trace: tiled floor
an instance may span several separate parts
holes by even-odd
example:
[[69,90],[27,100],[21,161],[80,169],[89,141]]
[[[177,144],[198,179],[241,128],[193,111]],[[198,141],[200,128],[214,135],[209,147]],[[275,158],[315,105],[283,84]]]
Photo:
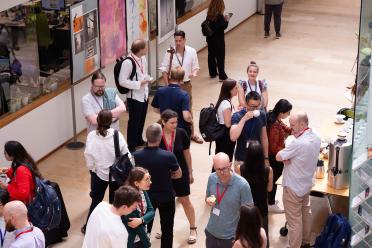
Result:
[[[334,132],[332,123],[335,114],[339,108],[351,106],[344,96],[345,87],[349,85],[354,81],[355,73],[352,69],[357,53],[357,37],[359,17],[359,1],[355,0],[285,0],[282,24],[282,39],[276,40],[272,37],[263,39],[263,16],[257,15],[253,16],[226,36],[226,71],[231,78],[244,79],[246,67],[250,60],[255,60],[260,67],[260,77],[269,80],[269,106],[272,107],[279,98],[286,98],[294,104],[294,110],[304,110],[310,114],[310,125],[321,133],[323,137],[329,136]],[[65,148],[61,148],[39,164],[41,170],[45,177],[58,182],[61,187],[72,225],[66,241],[53,247],[77,248],[81,247],[83,236],[80,232],[80,228],[85,220],[90,201],[89,195],[89,174],[84,162],[83,151],[70,151]],[[204,203],[205,188],[211,165],[211,158],[208,154],[208,144],[200,145],[193,143],[191,147],[195,177],[195,182],[192,186],[192,192],[191,199],[196,209],[199,239],[197,243],[191,247],[205,247],[204,242],[205,237],[203,232],[208,220],[209,210]],[[199,55],[201,69],[199,77],[193,81],[194,113],[196,120],[201,108],[217,100],[220,84],[215,80],[209,79],[207,67],[207,53],[204,49]],[[189,247],[186,242],[188,234],[188,223],[181,207],[177,204],[174,232],[174,247]],[[279,235],[279,230],[285,221],[284,215],[271,215],[269,219],[270,239],[271,247],[285,247],[287,240]],[[159,117],[150,110],[146,124],[156,121]],[[121,130],[126,134],[126,115],[121,122]],[[152,239],[153,247],[161,247],[158,240]],[[157,216],[154,232],[159,229]],[[78,138],[84,142],[85,133]],[[279,201],[281,197],[281,189],[278,194]]]

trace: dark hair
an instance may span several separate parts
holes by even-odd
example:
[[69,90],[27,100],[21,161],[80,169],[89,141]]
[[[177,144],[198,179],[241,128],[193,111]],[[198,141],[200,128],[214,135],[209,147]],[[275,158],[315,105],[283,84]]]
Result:
[[269,111],[267,117],[267,121],[268,127],[269,127],[276,122],[280,113],[286,113],[292,110],[292,105],[288,100],[284,99],[280,99],[275,105],[273,109],[274,110]]
[[109,129],[111,124],[112,124],[112,113],[110,110],[104,109],[98,113],[97,120],[97,133],[104,137],[107,135],[107,129]]
[[263,148],[259,141],[254,140],[250,140],[246,143],[248,144],[246,151],[245,160],[243,165],[241,165],[241,176],[245,178],[250,184],[263,183],[265,178],[265,170],[264,155]]
[[232,79],[226,79],[228,80],[224,80],[221,86],[219,97],[215,107],[217,110],[219,106],[223,100],[229,100],[232,98],[231,91],[236,85],[236,81]]
[[246,96],[246,102],[248,103],[250,100],[261,101],[261,97],[259,93],[255,91],[250,91]]
[[225,5],[223,0],[212,0],[208,8],[207,15],[207,19],[214,22],[215,21],[216,21],[219,15],[223,15],[223,13],[225,9]]
[[148,172],[148,170],[144,168],[140,167],[134,167],[130,172],[127,179],[126,184],[126,185],[131,186],[136,188],[135,182],[137,182],[141,181]]
[[186,36],[184,31],[180,30],[177,30],[176,32],[175,30],[174,37],[179,36],[180,36],[184,39],[185,39],[185,35]]
[[235,240],[240,240],[241,244],[245,247],[255,247],[253,248],[261,247],[264,242],[261,237],[261,231],[262,221],[259,209],[255,206],[249,204],[245,204],[240,207],[240,216],[236,231]]
[[250,63],[247,67],[247,73],[250,68],[250,67],[254,67],[258,70],[256,71],[259,72],[259,66],[257,65],[255,61],[250,61]]
[[137,54],[138,52],[146,47],[146,42],[142,39],[138,39],[134,41],[133,42],[131,46],[131,51],[133,54]]
[[167,122],[171,119],[174,118],[178,118],[178,116],[177,112],[174,111],[170,109],[168,109],[164,110],[161,114],[161,119],[162,121]]
[[34,160],[28,153],[21,143],[17,141],[9,141],[5,143],[4,148],[4,149],[7,154],[8,155],[13,158],[12,164],[11,167],[13,168],[13,172],[15,173],[17,168],[21,165],[23,165],[27,164],[31,166],[32,170],[32,171],[36,176],[41,177],[41,174],[38,169]]
[[93,73],[91,80],[92,85],[93,84],[95,80],[100,79],[104,80],[105,81],[106,81],[106,77],[105,76],[102,72],[101,70],[97,70],[97,71]]
[[8,191],[3,189],[0,189],[0,201],[1,205],[5,206],[5,204],[6,204],[10,201],[10,197]]
[[115,208],[119,208],[124,205],[128,207],[129,207],[135,203],[141,201],[141,197],[140,193],[136,188],[129,186],[121,186],[120,188],[115,191],[113,205]]

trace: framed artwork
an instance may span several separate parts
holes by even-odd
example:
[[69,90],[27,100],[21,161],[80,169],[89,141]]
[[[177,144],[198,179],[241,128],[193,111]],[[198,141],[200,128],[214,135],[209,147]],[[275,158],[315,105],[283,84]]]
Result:
[[159,35],[158,43],[160,43],[164,41],[173,35],[174,32],[176,27],[175,6],[175,1],[173,0],[158,0],[158,37]]
[[131,46],[132,42],[137,39],[141,38],[147,41],[149,39],[148,8],[147,4],[147,0],[126,0],[127,23],[127,40],[128,46]]
[[149,18],[150,32],[156,32],[157,30],[157,0],[148,0],[149,10]]
[[126,54],[127,46],[126,32],[125,17],[126,13],[125,8],[125,4],[123,0],[99,0],[100,31],[101,53],[101,66],[103,67],[110,63],[114,62],[118,58]]

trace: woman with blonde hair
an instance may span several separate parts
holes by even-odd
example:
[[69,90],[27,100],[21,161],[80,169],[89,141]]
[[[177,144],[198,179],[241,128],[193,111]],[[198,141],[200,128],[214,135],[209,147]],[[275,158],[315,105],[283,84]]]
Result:
[[211,78],[215,78],[218,74],[220,81],[225,80],[229,77],[225,74],[225,47],[224,30],[228,27],[228,23],[232,14],[224,15],[225,5],[223,0],[212,0],[209,6],[207,14],[207,19],[209,22],[210,26],[213,31],[212,35],[206,38],[208,45],[208,62],[209,74]]

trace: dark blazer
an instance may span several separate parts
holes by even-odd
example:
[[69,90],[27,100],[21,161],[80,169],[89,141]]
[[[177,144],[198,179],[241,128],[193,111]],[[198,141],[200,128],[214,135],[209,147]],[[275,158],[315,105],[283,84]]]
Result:
[[134,246],[134,242],[136,235],[138,235],[145,248],[147,248],[151,246],[151,244],[146,231],[144,225],[148,224],[154,218],[155,214],[155,212],[148,195],[144,190],[143,194],[144,193],[147,205],[147,210],[144,216],[142,216],[143,220],[144,220],[144,224],[141,225],[134,229],[128,226],[129,217],[130,218],[141,218],[141,216],[140,211],[136,210],[134,211],[130,214],[126,216],[122,216],[122,221],[124,224],[128,232],[128,242],[127,246],[128,248],[132,248]]

